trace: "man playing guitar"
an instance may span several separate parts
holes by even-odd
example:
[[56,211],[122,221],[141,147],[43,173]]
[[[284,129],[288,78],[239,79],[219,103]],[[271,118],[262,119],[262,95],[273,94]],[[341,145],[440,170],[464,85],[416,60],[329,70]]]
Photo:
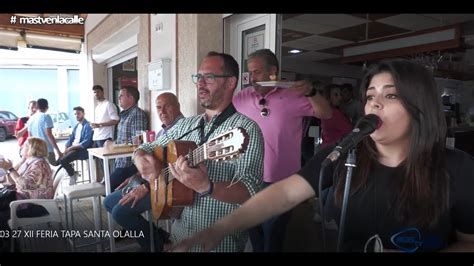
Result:
[[[178,124],[154,142],[141,145],[134,154],[134,162],[140,173],[145,179],[162,174],[160,170],[162,164],[153,153],[158,146],[166,146],[170,141],[178,139],[192,141],[204,147],[209,147],[206,143],[212,144],[215,137],[221,135],[231,129],[238,127],[244,129],[249,138],[245,153],[232,163],[221,162],[214,160],[208,160],[191,168],[186,156],[179,156],[174,163],[169,163],[169,172],[181,183],[188,188],[196,192],[192,204],[183,208],[180,218],[174,221],[171,232],[171,241],[177,242],[190,236],[194,233],[208,227],[221,217],[230,213],[257,192],[260,183],[263,175],[263,137],[260,129],[256,123],[240,113],[236,112],[232,104],[232,97],[238,82],[239,74],[238,65],[234,58],[226,54],[211,52],[202,60],[197,74],[193,75],[193,80],[197,85],[200,105],[205,109],[205,113],[184,119]],[[145,237],[137,239],[143,249],[149,247],[150,238],[148,222],[141,216],[141,213],[152,208],[150,193],[150,185],[142,184],[123,197],[120,190],[108,195],[104,201],[107,210],[113,214],[114,220],[128,230],[135,230],[144,233]],[[215,250],[219,252],[243,252],[248,238],[247,232],[239,232],[227,237]],[[156,244],[157,249],[161,250],[164,241],[158,237]],[[192,251],[200,251],[198,247]]]

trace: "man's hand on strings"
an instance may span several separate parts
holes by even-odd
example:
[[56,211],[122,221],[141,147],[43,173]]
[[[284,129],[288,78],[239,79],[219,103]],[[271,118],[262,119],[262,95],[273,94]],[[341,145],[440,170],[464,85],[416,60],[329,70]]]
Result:
[[191,189],[199,193],[203,193],[209,190],[210,182],[206,166],[202,162],[195,168],[190,167],[187,160],[184,156],[179,156],[175,163],[169,165],[170,170],[173,176],[186,186]]

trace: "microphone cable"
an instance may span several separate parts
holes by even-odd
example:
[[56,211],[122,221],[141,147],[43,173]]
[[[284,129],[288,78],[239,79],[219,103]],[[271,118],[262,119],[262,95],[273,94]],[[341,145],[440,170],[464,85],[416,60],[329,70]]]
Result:
[[328,164],[321,164],[321,166],[319,176],[318,192],[320,211],[319,209],[321,220],[321,229],[322,247],[322,251],[325,252],[326,248],[326,233],[325,223],[324,204],[322,194],[322,181],[324,176],[324,172],[326,167]]

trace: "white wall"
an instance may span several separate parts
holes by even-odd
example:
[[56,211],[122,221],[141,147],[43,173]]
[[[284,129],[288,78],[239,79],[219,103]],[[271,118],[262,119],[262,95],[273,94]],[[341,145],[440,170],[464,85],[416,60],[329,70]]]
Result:
[[[91,89],[94,84],[94,64],[92,60],[92,56],[88,47],[87,49],[88,41],[88,35],[100,22],[106,18],[110,14],[91,14],[89,13],[86,19],[84,26],[84,35],[85,39],[83,49],[83,53],[88,53],[82,58],[80,63],[81,69],[80,75],[81,79],[81,87],[82,91],[81,96],[81,103],[86,112],[85,113],[85,118],[93,123],[94,119],[95,101],[90,99],[94,99],[93,93]],[[106,84],[105,82],[100,84]],[[107,96],[108,94],[106,89]],[[84,100],[84,104],[82,103]]]
[[151,14],[150,17],[150,53],[151,62],[155,62],[157,60],[166,58],[171,59],[171,71],[169,79],[171,79],[171,89],[169,90],[151,91],[151,106],[150,110],[151,120],[150,128],[156,131],[160,130],[162,124],[156,112],[155,105],[155,100],[158,95],[164,92],[171,92],[176,94],[176,14]]
[[79,84],[81,92],[80,95],[80,103],[83,108],[88,111],[85,112],[85,118],[89,121],[94,121],[94,112],[91,110],[94,110],[94,103],[93,99],[92,84],[92,80],[88,80],[88,75],[89,71],[87,62],[87,58],[85,46],[83,44],[81,54],[79,61],[79,66],[80,84]]
[[106,17],[110,14],[91,14],[89,13],[87,17],[84,25],[85,29],[85,36],[88,33]]

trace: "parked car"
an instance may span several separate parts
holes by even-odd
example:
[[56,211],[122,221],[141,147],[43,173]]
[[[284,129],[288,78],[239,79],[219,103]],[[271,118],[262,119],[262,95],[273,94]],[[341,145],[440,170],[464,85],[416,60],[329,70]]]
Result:
[[56,113],[48,113],[51,117],[53,121],[54,125],[53,131],[57,133],[70,132],[72,129],[73,124],[71,122],[67,113],[63,112],[58,112]]
[[6,138],[10,136],[14,136],[15,132],[14,133],[15,129],[18,118],[16,115],[8,111],[0,111],[0,142],[4,142]]

